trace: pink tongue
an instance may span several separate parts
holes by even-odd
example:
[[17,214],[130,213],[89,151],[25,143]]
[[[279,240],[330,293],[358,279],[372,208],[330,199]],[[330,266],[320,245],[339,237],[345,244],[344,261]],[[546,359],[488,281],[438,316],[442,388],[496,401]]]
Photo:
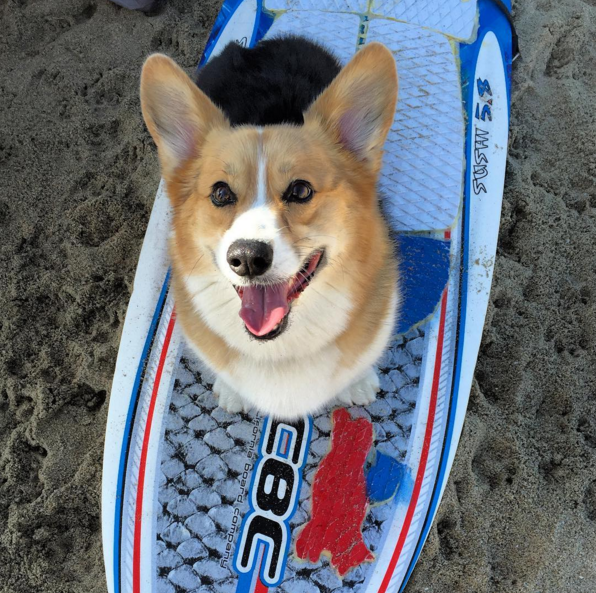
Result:
[[242,302],[242,306],[239,314],[249,331],[257,336],[262,336],[268,334],[284,317],[288,313],[289,309],[287,298],[289,287],[285,284],[278,284],[271,286],[260,286],[256,285],[243,287]]

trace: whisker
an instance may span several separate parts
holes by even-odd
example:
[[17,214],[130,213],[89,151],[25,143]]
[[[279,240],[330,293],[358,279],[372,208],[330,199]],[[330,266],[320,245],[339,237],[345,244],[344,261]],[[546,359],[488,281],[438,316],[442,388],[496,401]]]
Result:
[[196,261],[192,268],[187,277],[187,280],[191,276],[194,270],[204,256],[206,254],[202,253]]
[[214,281],[212,282],[206,286],[202,287],[202,288],[199,292],[195,293],[194,294],[193,296],[200,294],[211,287],[218,283],[217,281]]
[[278,235],[282,231],[286,229],[288,229],[291,227],[288,225],[285,226],[275,230]]
[[218,306],[211,310],[211,312],[213,312],[217,311],[222,308],[228,305],[234,301],[235,299],[233,298],[219,304]]
[[306,240],[310,240],[316,237],[325,237],[335,239],[335,237],[330,235],[320,234],[316,234],[318,235],[314,235],[306,236],[296,240],[292,245],[296,245],[298,243]]
[[328,257],[329,262],[330,262],[334,264],[336,263],[341,267],[343,276],[344,276],[344,280],[346,275],[350,276],[349,275],[346,271],[346,269],[341,259],[341,256],[338,256],[335,258]]
[[315,288],[315,287],[309,285],[309,290],[316,293],[317,294],[321,297],[323,298],[329,303],[334,306],[338,305],[337,304]]
[[297,273],[304,278],[303,279],[306,281],[306,286],[310,287],[310,291],[314,292],[331,304],[335,306],[336,304],[334,302],[319,291],[315,289],[315,288],[311,286],[311,282],[314,277],[314,276],[309,279],[301,272]]

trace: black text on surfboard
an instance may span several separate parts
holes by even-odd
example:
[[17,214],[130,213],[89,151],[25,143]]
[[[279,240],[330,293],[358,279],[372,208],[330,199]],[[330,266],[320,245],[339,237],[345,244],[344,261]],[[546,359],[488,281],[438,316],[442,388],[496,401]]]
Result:
[[301,481],[301,472],[306,460],[310,430],[310,419],[290,424],[277,420],[269,419],[265,426],[260,448],[261,456],[255,468],[254,480],[250,496],[250,510],[242,525],[235,560],[235,568],[242,573],[250,572],[255,566],[260,544],[265,544],[263,580],[269,586],[275,586],[281,578],[286,559],[290,535],[289,521],[296,510]]

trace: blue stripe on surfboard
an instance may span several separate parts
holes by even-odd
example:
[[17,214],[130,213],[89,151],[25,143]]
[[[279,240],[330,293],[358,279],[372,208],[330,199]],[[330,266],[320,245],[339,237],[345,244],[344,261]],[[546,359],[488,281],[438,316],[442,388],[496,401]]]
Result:
[[450,241],[437,239],[415,235],[404,235],[397,236],[400,259],[400,281],[402,289],[402,297],[401,312],[397,328],[397,333],[405,333],[414,325],[428,318],[437,308],[449,277],[450,261]]
[[119,465],[118,478],[116,490],[116,497],[114,525],[114,556],[113,560],[114,582],[114,593],[120,593],[121,589],[120,577],[121,543],[122,506],[124,498],[124,480],[129,450],[132,425],[134,420],[142,380],[147,359],[163,309],[170,279],[170,270],[168,270],[161,291],[145,342],[134,383],[125,426]]
[[262,0],[259,0],[259,13],[257,19],[257,25],[255,28],[253,38],[251,42],[251,47],[260,41],[266,34],[269,30],[273,23],[274,19],[274,15],[264,7],[262,5]]
[[[458,445],[453,440],[454,425],[458,404],[462,366],[461,368],[464,340],[461,336],[465,336],[468,280],[470,225],[470,196],[469,179],[466,173],[464,197],[462,248],[462,273],[460,281],[460,315],[457,345],[456,361],[447,427],[439,469],[430,504],[420,537],[403,582],[399,591],[403,591],[413,571],[431,527],[439,504],[444,483],[448,477],[447,465],[451,448]],[[491,30],[496,34],[500,45],[507,87],[508,109],[510,97],[511,34],[508,21],[499,9],[494,6],[491,0],[479,0],[480,20],[479,34],[474,44],[459,44],[461,63],[462,89],[466,91],[465,102],[466,113],[471,113],[473,100],[473,79],[478,54],[486,33]],[[466,141],[465,154],[468,159],[470,151],[472,126],[468,125],[466,132]]]
[[[214,24],[212,31],[206,44],[205,49],[197,67],[198,71],[209,59],[223,32],[236,12],[236,11],[245,0],[226,0],[222,6]],[[262,0],[256,0],[257,8],[255,16],[255,21],[250,41],[247,40],[248,47],[252,47],[263,38],[273,23],[274,18],[273,14],[263,7]]]
[[[211,54],[219,39],[229,22],[233,17],[239,7],[245,0],[228,0],[224,2],[216,19],[212,31],[206,44],[204,52],[198,64],[197,69],[207,62]],[[260,10],[261,1],[259,0],[255,23],[258,21],[258,17]],[[253,29],[253,37],[256,27],[256,25]]]

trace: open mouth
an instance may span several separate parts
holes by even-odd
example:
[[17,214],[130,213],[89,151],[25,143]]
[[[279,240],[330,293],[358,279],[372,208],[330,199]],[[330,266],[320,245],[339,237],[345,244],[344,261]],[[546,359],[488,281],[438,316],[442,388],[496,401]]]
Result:
[[288,317],[291,302],[298,298],[313,279],[321,263],[324,254],[324,250],[316,250],[306,261],[303,267],[293,278],[286,282],[268,285],[257,284],[235,288],[242,301],[240,316],[243,320],[248,331],[253,337],[262,340],[272,339],[280,335],[287,327]]

